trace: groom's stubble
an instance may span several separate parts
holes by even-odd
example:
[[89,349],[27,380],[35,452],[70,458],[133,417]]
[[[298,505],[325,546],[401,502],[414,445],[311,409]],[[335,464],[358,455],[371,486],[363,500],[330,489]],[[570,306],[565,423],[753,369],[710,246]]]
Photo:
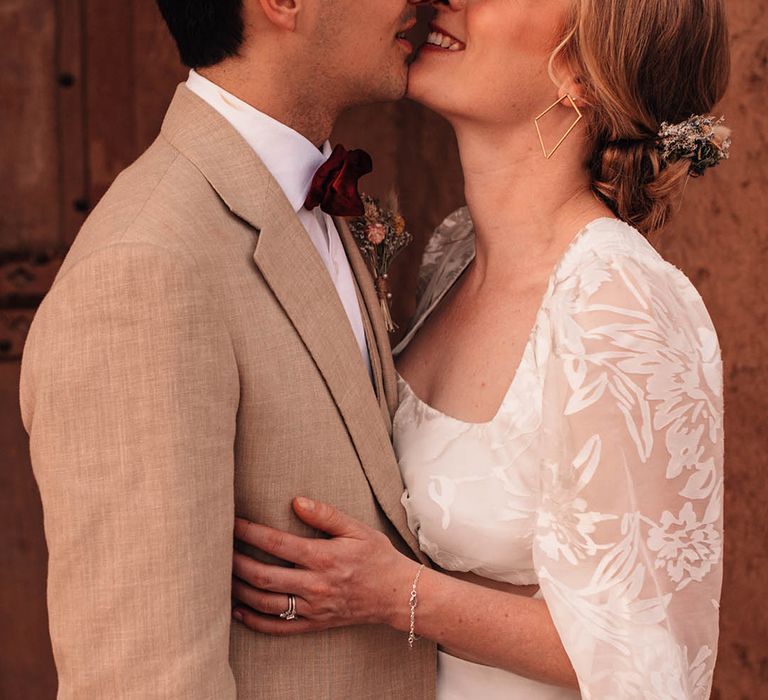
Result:
[[328,90],[343,109],[363,104],[397,101],[406,95],[408,76],[408,55],[397,43],[394,35],[416,15],[415,8],[404,0],[321,0],[322,10],[314,39],[315,67],[319,73],[326,72],[335,74],[335,78],[328,81]]
[[416,15],[415,7],[406,0],[297,0],[294,24],[281,26],[273,19],[268,18],[258,0],[244,3],[245,39],[239,52],[220,63],[200,70],[202,74],[255,107],[302,133],[314,143],[321,143],[328,138],[339,115],[348,108],[360,105],[395,101],[403,97],[407,90],[409,52],[397,41],[397,35]]

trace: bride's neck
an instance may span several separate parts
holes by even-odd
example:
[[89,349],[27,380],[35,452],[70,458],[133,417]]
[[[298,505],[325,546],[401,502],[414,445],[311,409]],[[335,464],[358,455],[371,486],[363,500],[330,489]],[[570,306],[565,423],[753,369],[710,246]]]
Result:
[[589,175],[584,165],[586,158],[583,133],[576,131],[566,140],[550,160],[544,158],[533,123],[529,126],[516,128],[466,125],[455,126],[465,181],[465,197],[475,227],[476,251],[473,276],[480,282],[487,278],[504,279],[525,269],[533,269],[538,264],[545,266],[557,259],[575,234],[590,221],[601,216],[611,216],[610,211],[593,196],[590,187]]

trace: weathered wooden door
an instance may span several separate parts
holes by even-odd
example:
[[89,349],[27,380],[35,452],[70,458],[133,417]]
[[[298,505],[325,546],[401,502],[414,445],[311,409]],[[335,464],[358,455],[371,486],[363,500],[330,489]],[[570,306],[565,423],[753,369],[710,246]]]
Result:
[[2,463],[0,474],[0,569],[3,573],[0,645],[0,697],[42,699],[55,697],[56,683],[45,613],[45,577],[46,555],[39,498],[28,461],[27,442],[17,407],[19,360],[26,332],[36,308],[49,287],[62,258],[93,203],[97,202],[115,175],[150,142],[158,128],[170,92],[183,73],[151,0],[108,3],[91,0],[4,0],[0,5],[0,40],[4,46],[0,59],[0,327],[0,452]]
[[[0,443],[0,649],[0,697],[40,700],[56,697],[56,678],[48,635],[45,596],[46,553],[39,496],[29,464],[27,440],[18,411],[19,362],[28,326],[82,222],[119,172],[131,162],[154,140],[175,87],[186,75],[153,0],[1,0],[0,5],[0,159]],[[420,157],[447,163],[443,193],[436,197],[432,189],[414,188],[404,204],[418,215],[414,232],[421,233],[410,254],[404,257],[394,275],[407,281],[394,310],[401,322],[412,309],[411,295],[422,235],[439,216],[460,203],[461,185],[452,138],[445,124],[412,104],[367,107],[344,115],[334,137],[351,147],[364,147],[373,154],[376,168],[365,184],[368,191],[382,195],[397,183],[399,171],[416,178]],[[406,133],[411,144],[429,143],[421,153],[408,148],[398,160]]]

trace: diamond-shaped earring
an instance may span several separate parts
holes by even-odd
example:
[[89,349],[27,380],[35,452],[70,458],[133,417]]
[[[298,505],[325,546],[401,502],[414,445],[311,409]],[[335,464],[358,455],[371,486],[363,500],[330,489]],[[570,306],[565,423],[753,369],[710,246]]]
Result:
[[563,102],[563,98],[560,98],[535,118],[534,122],[544,156],[547,160],[551,158],[582,119],[583,115],[569,93],[565,95],[578,116],[573,123],[552,149],[551,151],[547,152],[539,122],[544,117],[557,106]]

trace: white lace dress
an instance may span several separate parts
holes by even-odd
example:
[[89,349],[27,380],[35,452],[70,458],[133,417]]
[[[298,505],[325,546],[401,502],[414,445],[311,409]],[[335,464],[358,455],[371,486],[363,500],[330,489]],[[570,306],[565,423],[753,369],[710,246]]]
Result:
[[[402,502],[423,550],[441,567],[520,585],[537,583],[579,679],[580,693],[531,681],[514,674],[440,654],[438,700],[510,700],[646,698],[669,700],[709,697],[718,639],[718,611],[722,574],[723,431],[722,368],[717,336],[701,298],[684,274],[661,258],[640,233],[616,219],[597,219],[578,234],[553,272],[520,365],[496,416],[488,423],[465,423],[425,405],[400,377],[400,404],[395,417],[395,446],[406,487]],[[414,325],[394,353],[401,351],[474,256],[474,235],[465,208],[450,216],[434,235],[423,257],[421,298]]]

